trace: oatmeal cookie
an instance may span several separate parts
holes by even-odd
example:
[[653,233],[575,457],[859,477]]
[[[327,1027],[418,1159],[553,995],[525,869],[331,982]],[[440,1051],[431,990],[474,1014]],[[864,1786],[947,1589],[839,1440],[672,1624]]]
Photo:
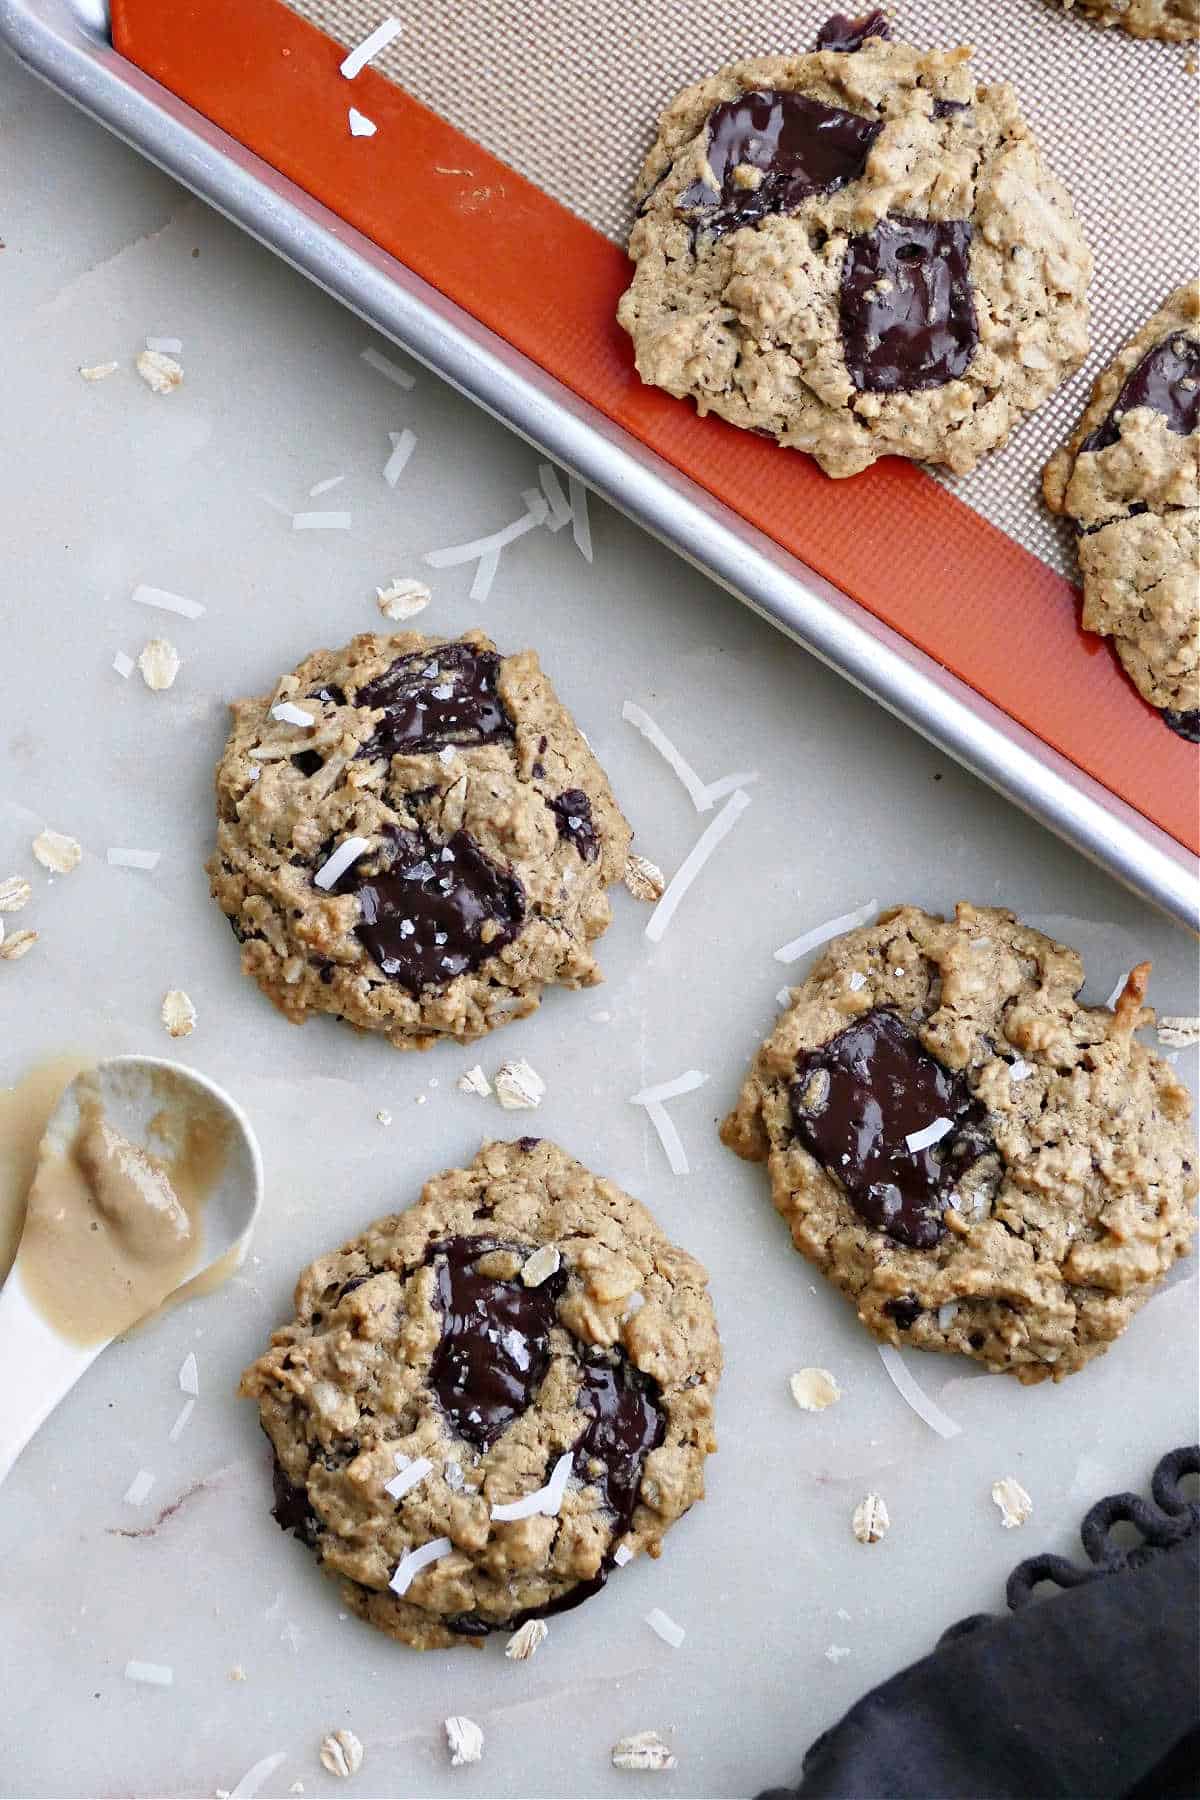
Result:
[[1067,11],[1075,9],[1105,26],[1119,26],[1134,37],[1184,43],[1200,38],[1200,0],[1052,0]]
[[773,1197],[798,1249],[853,1301],[864,1326],[885,1343],[961,1353],[1028,1383],[1063,1378],[1109,1347],[1190,1242],[1197,1185],[1188,1093],[1170,1066],[1132,1035],[1154,1015],[1141,1007],[1150,965],[1134,969],[1113,1011],[1078,1004],[1085,973],[1079,956],[1003,910],[959,904],[953,921],[901,906],[829,944],[759,1052],[720,1135],[740,1156],[769,1164]]
[[639,213],[628,246],[637,270],[617,314],[633,340],[640,377],[735,423],[811,453],[830,476],[850,476],[889,453],[969,470],[1082,363],[1088,347],[1087,289],[1093,263],[1063,185],[1048,170],[1009,85],[980,85],[971,73],[969,48],[927,52],[886,40],[886,20],[877,12],[857,19],[836,15],[824,29],[817,52],[737,62],[681,93],[666,111],[638,184]]
[[1100,375],[1076,432],[1046,465],[1042,483],[1048,506],[1071,517],[1079,530],[1078,552],[1084,587],[1083,628],[1111,638],[1135,687],[1179,735],[1200,741],[1200,281],[1179,287]]
[[218,834],[208,869],[214,896],[242,943],[242,966],[294,1023],[321,1011],[386,1035],[397,1048],[426,1048],[445,1036],[465,1043],[536,1009],[545,985],[590,986],[602,979],[590,946],[611,921],[607,889],[623,876],[631,834],[599,765],[530,651],[503,656],[481,632],[450,640],[412,634],[358,636],[343,650],[314,652],[268,696],[234,702],[232,730],[217,772]]
[[296,1317],[242,1377],[241,1393],[256,1400],[275,1455],[275,1518],[315,1550],[325,1572],[342,1581],[345,1604],[373,1625],[417,1649],[479,1644],[487,1634],[574,1607],[601,1589],[614,1567],[643,1551],[657,1558],[667,1529],[704,1494],[704,1458],[716,1448],[711,1421],[722,1356],[703,1267],[666,1239],[646,1208],[545,1140],[486,1144],[470,1167],[436,1176],[409,1210],[382,1220],[302,1273],[295,1292]]

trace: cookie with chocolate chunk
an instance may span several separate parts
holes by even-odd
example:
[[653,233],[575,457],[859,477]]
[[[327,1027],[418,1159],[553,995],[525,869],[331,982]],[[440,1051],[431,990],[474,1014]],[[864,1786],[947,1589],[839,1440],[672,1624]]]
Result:
[[505,656],[480,632],[449,640],[409,633],[358,636],[343,650],[314,652],[268,696],[234,702],[232,730],[217,771],[218,833],[208,870],[214,896],[242,943],[242,967],[293,1022],[322,1011],[383,1034],[398,1048],[426,1048],[445,1036],[465,1043],[534,1010],[546,985],[590,986],[602,979],[590,946],[611,921],[607,888],[622,878],[631,836],[598,763],[530,650]]
[[241,1393],[256,1400],[275,1455],[275,1517],[315,1551],[352,1610],[388,1634],[419,1649],[477,1645],[489,1634],[575,1607],[603,1588],[612,1571],[643,1551],[657,1558],[667,1529],[704,1494],[704,1458],[716,1448],[711,1419],[722,1357],[703,1267],[668,1241],[644,1207],[548,1141],[487,1144],[470,1166],[431,1179],[417,1203],[312,1264],[296,1284],[296,1315],[242,1378]]
[[1132,683],[1172,730],[1194,742],[1200,740],[1200,281],[1179,287],[1098,378],[1086,410],[1070,441],[1047,463],[1042,483],[1048,506],[1075,521],[1084,589],[1083,628],[1111,638]]
[[1068,11],[1074,9],[1105,26],[1118,26],[1136,38],[1186,43],[1200,38],[1200,0],[1054,0],[1055,4]]
[[1088,348],[1087,288],[1093,264],[1065,188],[1049,170],[1008,84],[981,85],[970,71],[971,50],[925,51],[888,40],[887,20],[879,10],[859,16],[833,15],[812,53],[736,62],[677,96],[665,113],[637,186],[639,209],[628,247],[637,269],[617,315],[633,340],[641,378],[741,426],[810,453],[830,476],[848,476],[893,453],[968,471],[1080,365]]
[[961,1353],[1028,1383],[1062,1378],[1108,1348],[1190,1243],[1197,1182],[1188,1093],[1170,1066],[1133,1036],[1154,1015],[1141,1007],[1150,965],[1135,968],[1113,1010],[1078,1003],[1085,975],[1079,955],[1003,911],[960,903],[951,922],[913,907],[897,907],[829,944],[759,1052],[720,1135],[741,1157],[768,1163],[774,1201],[799,1249],[855,1304],[860,1320],[882,1342]]

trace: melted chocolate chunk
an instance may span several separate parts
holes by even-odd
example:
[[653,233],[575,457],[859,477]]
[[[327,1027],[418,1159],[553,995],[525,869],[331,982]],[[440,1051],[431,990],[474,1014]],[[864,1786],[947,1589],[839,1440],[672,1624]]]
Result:
[[508,1280],[479,1274],[475,1265],[489,1251],[512,1247],[489,1240],[454,1238],[433,1247],[430,1256],[437,1273],[437,1297],[443,1316],[442,1336],[430,1367],[429,1383],[456,1431],[478,1449],[487,1449],[508,1425],[527,1410],[541,1384],[549,1362],[549,1335],[568,1273],[564,1266],[535,1287],[526,1287],[518,1276]]
[[1200,743],[1200,709],[1191,709],[1183,711],[1164,709],[1162,714],[1164,721],[1173,732],[1193,743]]
[[[644,1462],[647,1453],[663,1442],[666,1421],[658,1403],[657,1383],[637,1369],[624,1352],[607,1353],[593,1348],[580,1351],[581,1379],[576,1405],[591,1418],[575,1449],[574,1472],[579,1479],[599,1488],[604,1504],[614,1516],[614,1537],[623,1534],[630,1526],[639,1495]],[[590,1466],[593,1459],[604,1465],[601,1473],[594,1473]]]
[[359,755],[370,756],[413,754],[450,745],[473,745],[513,736],[512,723],[496,690],[500,659],[497,653],[478,651],[468,644],[454,643],[398,658],[386,671],[356,691],[357,706],[384,709],[384,718]]
[[[356,894],[363,914],[355,932],[383,973],[416,995],[426,988],[440,986],[480,964],[515,938],[525,918],[524,890],[518,878],[490,861],[467,831],[458,831],[442,846],[422,831],[388,827],[381,870],[365,874],[361,863],[350,867],[335,885],[334,892]],[[483,940],[482,929],[489,921],[495,929],[489,941]]]
[[1105,422],[1080,445],[1080,453],[1099,451],[1117,442],[1120,436],[1119,423],[1122,415],[1132,409],[1149,407],[1164,417],[1170,430],[1178,435],[1190,435],[1200,427],[1200,342],[1177,332],[1150,350],[1126,379]]
[[872,392],[910,392],[939,386],[966,373],[979,342],[967,257],[973,229],[966,220],[940,223],[899,217],[883,219],[872,231],[851,237],[842,270],[840,302],[841,330],[847,369],[857,390]]
[[[971,1165],[992,1148],[985,1134],[986,1109],[972,1097],[963,1075],[951,1072],[926,1051],[914,1031],[892,1010],[876,1007],[820,1048],[799,1055],[790,1095],[797,1138],[844,1188],[853,1207],[867,1223],[899,1242],[917,1248],[929,1248],[944,1236],[942,1217],[956,1184]],[[905,1140],[940,1118],[952,1120],[952,1130],[938,1142],[914,1153]]]
[[924,1309],[914,1297],[906,1296],[886,1302],[883,1311],[894,1320],[900,1330],[909,1330]]
[[524,1136],[517,1140],[518,1146],[524,1153],[530,1153],[542,1141],[540,1138],[531,1136]]
[[593,824],[590,797],[583,790],[568,790],[546,803],[555,815],[558,835],[573,844],[584,862],[596,861],[600,853],[600,844]]
[[294,1485],[272,1449],[274,1503],[272,1507],[272,1515],[283,1530],[292,1532],[300,1541],[310,1547],[315,1547],[320,1529],[320,1522],[311,1508],[306,1490]]
[[324,758],[314,750],[307,750],[294,754],[289,760],[307,779],[324,767]]
[[890,27],[884,11],[876,9],[866,14],[855,17],[836,12],[820,27],[816,41],[816,49],[850,53],[859,51],[868,39],[891,39]]
[[[751,91],[716,107],[708,118],[708,161],[718,185],[716,192],[704,182],[693,183],[675,202],[679,212],[696,213],[696,230],[718,234],[756,223],[767,215],[793,210],[812,194],[835,191],[861,175],[882,122],[822,103],[794,91]],[[734,181],[734,171],[746,164],[761,172],[759,186],[745,189]]]
[[934,98],[932,106],[932,117],[937,118],[943,118],[971,110],[970,103],[938,98]]

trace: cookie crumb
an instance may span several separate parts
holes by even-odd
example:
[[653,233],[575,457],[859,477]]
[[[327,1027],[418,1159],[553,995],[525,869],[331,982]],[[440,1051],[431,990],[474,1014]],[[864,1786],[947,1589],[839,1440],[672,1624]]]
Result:
[[484,1744],[483,1731],[472,1719],[460,1715],[454,1715],[445,1719],[444,1724],[451,1763],[454,1767],[481,1762]]
[[424,610],[430,603],[432,596],[431,591],[425,583],[415,579],[396,577],[386,587],[376,589],[378,609],[383,616],[394,621],[402,621],[412,617]]
[[162,1021],[169,1035],[173,1038],[187,1037],[194,1030],[197,1020],[195,1006],[185,991],[176,989],[167,991],[162,1001],[161,1012]]
[[238,1664],[231,1667],[227,1673],[227,1679],[236,1683],[243,1683],[247,1681],[247,1675],[243,1666]]
[[792,1398],[800,1409],[811,1412],[821,1411],[838,1401],[841,1397],[841,1391],[831,1373],[819,1367],[807,1367],[790,1376],[789,1382]]
[[862,1544],[873,1544],[882,1540],[890,1527],[890,1517],[885,1503],[879,1494],[869,1493],[855,1509],[852,1520],[853,1535]]
[[479,1064],[459,1075],[456,1085],[463,1093],[473,1093],[485,1097],[491,1094],[492,1088]]
[[508,1640],[505,1652],[506,1657],[511,1660],[530,1660],[548,1635],[548,1627],[542,1619],[530,1619],[515,1631]]
[[118,371],[119,365],[118,361],[108,361],[100,364],[87,366],[79,366],[78,373],[84,380],[92,383],[102,381]]
[[637,900],[654,903],[661,899],[666,886],[665,876],[658,866],[645,857],[631,853],[627,859],[623,876],[623,882],[630,894]]
[[558,1271],[561,1261],[560,1253],[554,1245],[543,1245],[526,1260],[521,1269],[522,1283],[527,1287],[536,1287]]
[[343,1729],[325,1736],[320,1746],[319,1759],[323,1767],[331,1774],[344,1779],[352,1777],[362,1765],[364,1755],[363,1746],[353,1732]]
[[31,883],[19,876],[14,875],[0,881],[0,913],[8,913],[20,910],[27,904],[32,897]]
[[37,861],[52,873],[65,874],[75,870],[82,858],[82,849],[79,843],[71,837],[46,828],[33,840],[32,851]]
[[175,647],[166,639],[156,638],[146,642],[136,661],[146,687],[153,691],[164,691],[172,686],[179,672],[181,660]]
[[525,1059],[518,1059],[501,1065],[494,1078],[495,1094],[501,1106],[507,1110],[522,1109],[534,1109],[540,1105],[546,1091],[545,1082]]
[[38,933],[30,930],[22,930],[0,940],[0,958],[7,960],[18,960],[27,954],[32,948],[38,937]]
[[143,350],[136,359],[137,373],[156,394],[168,394],[180,386],[183,380],[182,366],[172,357],[162,352],[151,350]]
[[995,1482],[991,1489],[991,1498],[1001,1512],[1003,1529],[1012,1529],[1021,1526],[1031,1515],[1033,1508],[1031,1497],[1015,1478],[1007,1476]]
[[614,1768],[636,1771],[668,1771],[677,1768],[677,1759],[661,1736],[656,1731],[644,1730],[619,1739],[612,1747],[611,1762]]
[[393,1116],[389,1110],[381,1109],[376,1112],[376,1118],[377,1122],[386,1127],[391,1125],[393,1121]]

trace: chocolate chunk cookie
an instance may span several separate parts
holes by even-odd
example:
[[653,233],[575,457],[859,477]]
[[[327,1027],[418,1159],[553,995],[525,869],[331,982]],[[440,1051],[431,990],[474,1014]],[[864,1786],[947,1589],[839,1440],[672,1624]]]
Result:
[[849,476],[889,453],[969,470],[1080,365],[1088,348],[1087,288],[1093,264],[1065,189],[1048,170],[1009,85],[981,86],[970,73],[970,49],[925,52],[887,40],[887,20],[877,12],[829,19],[814,53],[740,61],[681,93],[666,111],[638,184],[639,214],[629,241],[636,274],[618,309],[643,380],[813,456],[831,477]]
[[1154,1015],[1141,1007],[1150,965],[1134,969],[1113,1012],[1077,1003],[1085,972],[1077,954],[1003,911],[959,904],[953,921],[901,906],[830,944],[760,1050],[720,1135],[740,1156],[769,1164],[774,1204],[789,1224],[795,1245],[849,1297],[872,1335],[893,1344],[963,1353],[1028,1383],[1062,1378],[1108,1348],[1190,1242],[1197,1185],[1188,1093],[1169,1066],[1132,1035]]
[[1079,530],[1078,552],[1084,585],[1083,626],[1111,638],[1135,687],[1173,730],[1195,742],[1200,738],[1200,281],[1177,289],[1101,374],[1074,435],[1046,466],[1042,482],[1048,506],[1071,517]]
[[1183,42],[1200,39],[1200,0],[1052,0],[1066,10],[1076,10],[1106,26],[1118,25],[1136,38]]
[[536,1008],[545,985],[591,986],[601,978],[589,945],[611,922],[607,889],[623,874],[631,835],[600,767],[530,651],[505,656],[479,631],[449,641],[411,633],[357,636],[344,650],[314,652],[267,697],[236,701],[230,737],[217,771],[218,843],[208,868],[214,895],[241,942],[243,968],[294,1023],[318,1010],[385,1034],[397,1048],[426,1048],[444,1036],[467,1042]]
[[275,1517],[315,1550],[324,1570],[342,1581],[346,1605],[386,1633],[419,1649],[478,1644],[488,1634],[574,1607],[601,1589],[613,1568],[643,1550],[657,1557],[666,1530],[704,1494],[703,1463],[716,1445],[711,1421],[722,1356],[703,1267],[668,1241],[640,1204],[545,1140],[485,1145],[470,1167],[431,1179],[418,1202],[311,1265],[296,1284],[296,1317],[242,1377],[241,1393],[256,1400],[275,1454]]

